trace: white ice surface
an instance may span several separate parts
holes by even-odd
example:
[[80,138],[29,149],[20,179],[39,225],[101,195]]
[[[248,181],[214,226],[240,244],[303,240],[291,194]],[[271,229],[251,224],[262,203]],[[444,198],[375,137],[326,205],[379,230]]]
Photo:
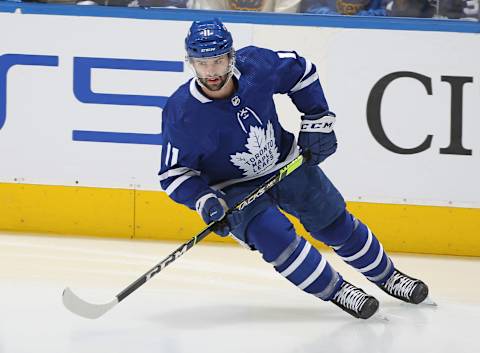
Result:
[[137,278],[173,251],[180,243],[113,240],[17,235],[2,233],[0,239],[0,353],[220,353],[377,353],[414,353],[421,352],[470,353],[479,352],[480,292],[480,258],[392,255],[397,267],[403,271],[421,278],[430,285],[432,298],[438,303],[438,307],[408,305],[389,297],[341,261],[332,252],[323,252],[331,264],[349,280],[380,299],[382,312],[390,321],[354,319],[333,305],[303,293],[285,280],[260,258],[259,254],[239,247],[199,244],[99,319],[91,320],[75,316],[63,307],[61,297],[62,290],[69,285],[83,299],[97,303],[106,303]]

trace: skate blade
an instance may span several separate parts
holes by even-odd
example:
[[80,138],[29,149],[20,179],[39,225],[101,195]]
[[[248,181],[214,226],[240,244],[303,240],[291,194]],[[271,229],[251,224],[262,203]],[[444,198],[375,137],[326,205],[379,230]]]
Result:
[[376,312],[372,318],[373,319],[376,321],[384,323],[386,323],[390,322],[390,321],[389,317],[384,314],[383,311],[380,310]]
[[427,297],[424,301],[419,304],[421,304],[431,306],[438,307],[438,304],[429,297]]

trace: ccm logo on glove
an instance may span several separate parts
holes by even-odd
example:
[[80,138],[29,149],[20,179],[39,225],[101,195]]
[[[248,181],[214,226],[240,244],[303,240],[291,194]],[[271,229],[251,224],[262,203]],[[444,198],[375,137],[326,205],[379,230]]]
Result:
[[337,147],[337,140],[333,128],[335,121],[335,114],[329,111],[326,111],[320,114],[304,115],[302,117],[301,127],[298,140],[298,144],[302,150],[309,153],[309,157],[306,164],[311,166],[315,166],[322,162],[336,151]]
[[333,131],[333,127],[335,122],[335,116],[333,115],[327,115],[315,120],[303,120],[301,124],[301,129],[299,130],[306,132],[313,132],[328,133]]

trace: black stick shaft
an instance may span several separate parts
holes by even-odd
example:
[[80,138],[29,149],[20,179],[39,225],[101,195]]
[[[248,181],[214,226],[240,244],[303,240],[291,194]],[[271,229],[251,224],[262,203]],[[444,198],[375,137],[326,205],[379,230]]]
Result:
[[[140,277],[121,292],[116,297],[119,303],[121,301],[170,264],[180,257],[191,248],[206,237],[223,219],[212,223],[188,241],[180,246],[168,256]],[[232,209],[241,210],[253,202],[277,184],[283,179],[303,164],[305,158],[302,154],[283,167],[274,175],[253,191],[241,201],[235,205]],[[231,212],[230,209],[227,213]]]

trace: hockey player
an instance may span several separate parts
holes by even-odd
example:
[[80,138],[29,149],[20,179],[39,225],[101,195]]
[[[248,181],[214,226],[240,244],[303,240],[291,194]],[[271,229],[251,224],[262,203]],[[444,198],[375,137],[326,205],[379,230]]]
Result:
[[[357,318],[367,319],[376,312],[379,304],[376,299],[345,280],[308,241],[297,235],[290,221],[281,213],[281,209],[297,217],[312,236],[328,245],[344,260],[389,294],[408,303],[418,304],[427,298],[428,288],[422,281],[410,277],[398,271],[378,240],[368,227],[346,210],[344,199],[318,165],[337,150],[337,142],[333,128],[336,115],[329,110],[314,64],[292,51],[274,51],[252,46],[235,51],[230,33],[219,19],[193,23],[185,40],[187,59],[196,77],[179,87],[169,99],[163,111],[162,130],[163,144],[159,176],[162,189],[175,201],[197,211],[206,223],[222,219],[226,211],[280,168],[297,156],[300,150],[310,152],[311,158],[305,164],[240,212],[231,213],[214,232],[222,236],[231,235],[260,253],[280,274],[302,290],[326,301],[330,301]],[[272,95],[278,93],[287,94],[302,114],[298,146],[293,135],[282,128],[279,123]]]

